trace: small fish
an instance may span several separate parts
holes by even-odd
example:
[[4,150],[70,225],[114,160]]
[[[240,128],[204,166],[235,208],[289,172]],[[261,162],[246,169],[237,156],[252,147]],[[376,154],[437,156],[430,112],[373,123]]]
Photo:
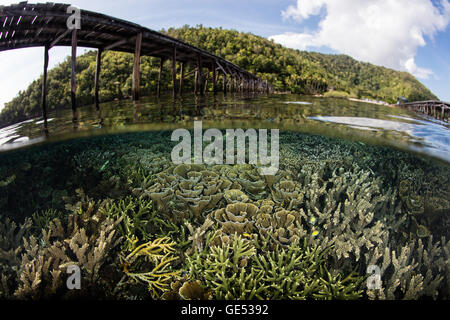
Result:
[[252,239],[253,237],[251,234],[247,233],[243,233],[243,236],[249,239]]
[[109,164],[109,160],[107,160],[102,166],[99,170],[99,172],[103,172],[108,164]]
[[315,217],[312,217],[309,219],[309,223],[313,225],[315,224],[317,220],[316,219]]
[[312,236],[315,237],[319,234],[319,231],[315,230],[312,232]]

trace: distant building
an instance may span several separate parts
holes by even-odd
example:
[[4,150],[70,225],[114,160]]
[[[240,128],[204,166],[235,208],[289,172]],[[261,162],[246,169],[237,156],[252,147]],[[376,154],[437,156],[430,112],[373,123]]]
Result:
[[397,102],[397,104],[408,103],[408,99],[402,96],[400,97],[398,97]]

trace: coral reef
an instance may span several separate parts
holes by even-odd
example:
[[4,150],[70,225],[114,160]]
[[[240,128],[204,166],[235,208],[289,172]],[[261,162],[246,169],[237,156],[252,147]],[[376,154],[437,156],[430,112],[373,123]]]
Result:
[[433,243],[432,235],[424,243],[422,239],[414,240],[404,245],[397,245],[395,249],[390,250],[387,243],[383,251],[376,248],[368,260],[368,264],[380,266],[383,286],[379,289],[368,290],[367,293],[371,299],[403,299],[407,300],[425,297],[436,299],[440,293],[444,299],[448,299],[450,286],[450,241],[446,241],[444,237],[439,241]]
[[6,218],[4,222],[0,220],[0,271],[1,275],[0,284],[0,299],[11,298],[15,287],[15,280],[20,264],[20,257],[24,250],[23,244],[24,238],[28,236],[32,225],[32,221],[29,217],[23,224],[18,225],[13,221],[8,218]]
[[212,217],[216,221],[221,225],[222,229],[226,234],[231,235],[235,234],[241,235],[244,233],[252,233],[254,230],[254,218],[257,214],[258,210],[258,207],[250,203],[235,203],[228,205],[224,208],[215,211]]
[[205,283],[206,287],[210,288],[216,299],[236,300],[241,299],[304,299],[308,298],[325,299],[338,298],[355,299],[361,297],[362,292],[357,289],[363,278],[349,275],[343,281],[339,275],[323,278],[324,268],[324,250],[319,247],[307,247],[306,242],[302,245],[295,243],[285,249],[281,248],[269,253],[259,254],[252,242],[236,235],[231,243],[209,247],[208,252],[197,252],[193,255],[188,257],[187,264],[190,276]]
[[219,202],[223,197],[226,190],[230,189],[232,183],[228,180],[223,178],[216,173],[207,169],[201,165],[186,165],[182,164],[175,167],[172,167],[160,173],[155,176],[155,182],[148,189],[135,189],[134,194],[140,195],[151,199],[156,203],[158,210],[166,212],[172,211],[175,215],[176,221],[180,222],[186,218],[190,218],[197,219],[214,209]]
[[[18,287],[14,294],[18,299],[37,299],[50,298],[64,290],[62,275],[68,266],[77,265],[82,270],[84,283],[83,288],[83,294],[95,294],[89,290],[95,290],[101,268],[109,256],[110,251],[118,244],[120,239],[116,234],[115,228],[122,220],[115,221],[104,216],[96,209],[94,203],[89,203],[86,209],[78,214],[73,213],[68,218],[68,224],[65,228],[59,219],[54,219],[47,230],[43,230],[41,242],[34,236],[24,240],[25,253],[23,254],[19,272],[20,282]],[[75,292],[71,290],[68,294]]]
[[174,253],[176,244],[167,237],[163,237],[143,244],[136,247],[133,251],[123,258],[123,269],[126,276],[136,281],[145,283],[153,298],[159,297],[160,291],[162,292],[169,291],[171,280],[179,275],[179,271],[175,271],[171,270],[171,263],[179,258],[174,255]]
[[[276,175],[262,176],[259,165],[205,165],[189,164],[173,165],[170,161],[170,132],[151,132],[91,138],[15,154],[0,163],[0,299],[64,299],[77,298],[197,300],[216,299],[450,299],[450,235],[450,171],[448,167],[395,150],[311,135],[284,133],[280,135],[280,167]],[[65,285],[66,271],[72,264],[80,267],[82,274],[82,290],[68,290]],[[380,289],[368,289],[364,280],[368,269],[376,265],[380,269],[381,285]]]

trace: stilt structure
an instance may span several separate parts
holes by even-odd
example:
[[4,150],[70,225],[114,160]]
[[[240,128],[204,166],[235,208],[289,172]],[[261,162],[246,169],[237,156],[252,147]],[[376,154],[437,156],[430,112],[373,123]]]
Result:
[[139,33],[136,37],[135,44],[135,48],[133,65],[132,86],[132,97],[133,101],[136,101],[140,99],[140,59],[141,55],[142,39],[142,33]]

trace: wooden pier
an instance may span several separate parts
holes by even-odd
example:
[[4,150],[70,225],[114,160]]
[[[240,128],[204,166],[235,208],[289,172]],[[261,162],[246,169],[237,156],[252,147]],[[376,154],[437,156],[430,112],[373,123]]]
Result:
[[[269,93],[274,90],[268,82],[224,59],[187,43],[133,23],[102,14],[75,8],[67,4],[48,3],[32,4],[23,2],[8,6],[0,6],[0,51],[34,47],[44,47],[44,82],[42,88],[42,108],[45,130],[47,130],[47,107],[46,103],[47,83],[48,53],[53,46],[68,46],[72,48],[71,65],[71,99],[74,127],[78,120],[76,97],[76,54],[78,46],[98,49],[94,89],[94,103],[99,113],[99,83],[102,53],[109,50],[131,53],[134,57],[132,83],[132,99],[137,101],[140,97],[140,57],[145,56],[159,57],[161,61],[156,95],[160,96],[162,66],[164,61],[171,60],[172,86],[172,94],[174,98],[183,93],[183,78],[195,74],[195,93],[201,95],[205,94],[208,83],[212,83],[214,95],[218,90],[217,83],[220,72],[223,78],[223,92],[254,92]],[[177,91],[177,63],[180,67],[180,78]],[[191,74],[185,72],[188,65],[194,70]]]
[[431,100],[426,101],[419,101],[400,104],[395,105],[413,111],[422,113],[426,115],[442,121],[449,122],[450,112],[450,103],[441,101]]

